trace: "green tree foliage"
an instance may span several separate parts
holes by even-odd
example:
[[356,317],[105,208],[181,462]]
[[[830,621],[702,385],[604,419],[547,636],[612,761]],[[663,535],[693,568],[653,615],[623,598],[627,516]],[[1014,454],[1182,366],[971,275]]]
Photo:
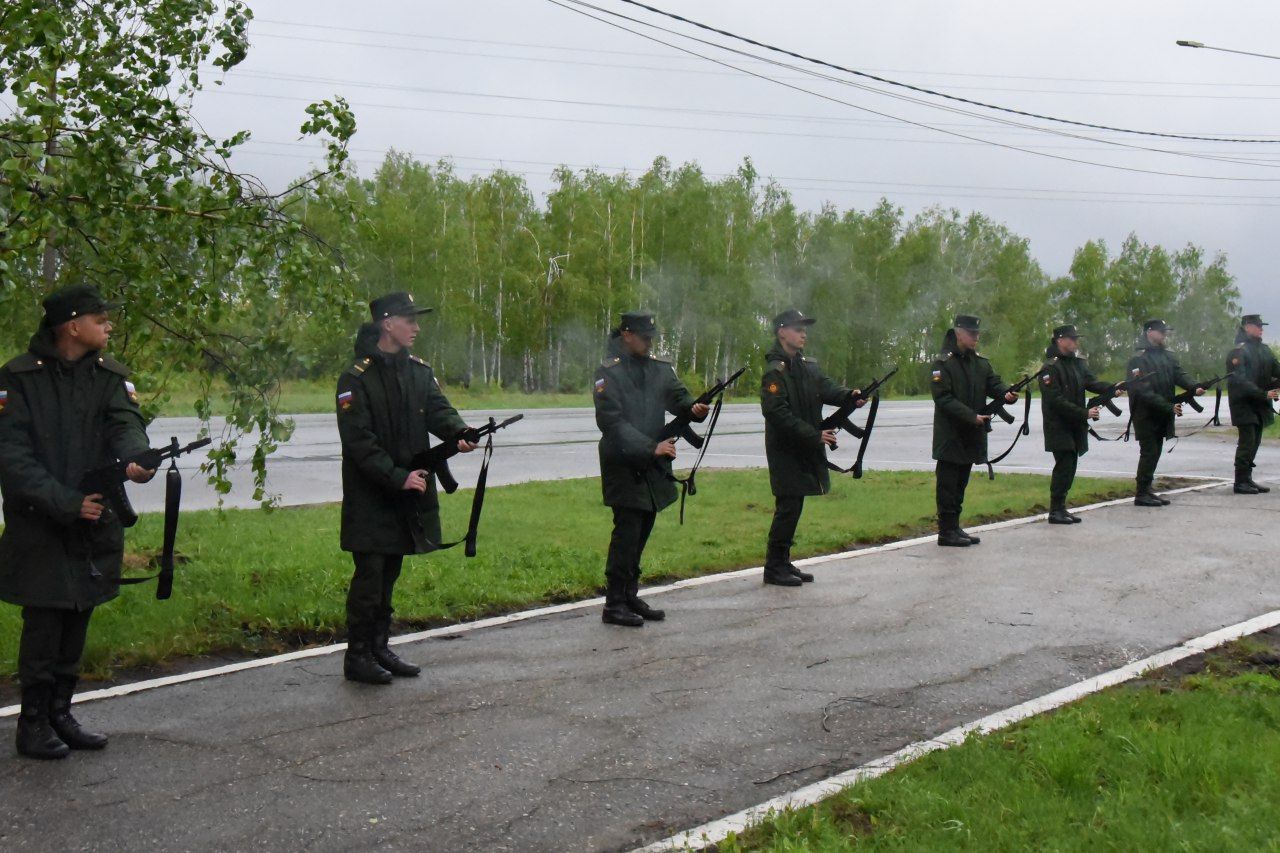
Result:
[[[757,377],[770,339],[766,321],[785,307],[797,306],[819,318],[810,346],[832,374],[856,385],[896,363],[904,368],[892,385],[895,393],[927,392],[925,368],[955,313],[979,313],[987,327],[982,348],[1008,378],[1036,368],[1051,328],[1061,322],[1077,322],[1086,334],[1086,351],[1105,375],[1115,374],[1129,357],[1143,319],[1163,315],[1176,325],[1189,368],[1210,370],[1231,338],[1239,298],[1222,256],[1209,261],[1193,246],[1174,254],[1130,236],[1114,258],[1101,240],[1080,247],[1068,275],[1052,281],[1037,264],[1025,239],[981,214],[933,208],[911,218],[885,200],[867,212],[826,207],[815,213],[799,212],[783,188],[761,179],[749,159],[730,177],[711,179],[694,163],[675,168],[662,157],[639,176],[559,169],[543,206],[537,205],[520,178],[502,171],[464,181],[447,162],[423,165],[393,151],[371,179],[349,181],[328,196],[345,198],[357,212],[346,220],[319,204],[309,208],[308,225],[348,247],[364,295],[404,288],[438,309],[422,342],[446,381],[501,385],[532,390],[579,390],[589,382],[609,328],[620,312],[640,305],[658,312],[661,348],[691,385],[701,386],[747,362]],[[335,341],[330,329],[316,330],[318,343]]]
[[40,296],[58,286],[88,279],[128,306],[117,330],[115,350],[139,371],[139,384],[152,391],[176,373],[203,375],[206,393],[199,410],[208,413],[208,390],[215,375],[225,379],[233,397],[225,433],[211,458],[214,479],[222,484],[244,435],[251,434],[260,497],[265,480],[264,457],[291,429],[275,412],[273,389],[289,369],[318,369],[314,352],[297,347],[314,323],[346,321],[350,287],[341,263],[289,210],[301,199],[319,203],[341,217],[344,200],[328,193],[342,185],[320,180],[341,171],[355,120],[341,98],[308,106],[300,132],[328,140],[326,173],[311,175],[276,194],[232,165],[237,147],[249,138],[246,131],[221,140],[209,136],[190,115],[191,101],[202,87],[202,69],[230,70],[246,57],[249,9],[237,0],[137,1],[8,0],[0,9],[0,83],[13,110],[0,121],[0,314],[6,339],[14,346],[37,324]]

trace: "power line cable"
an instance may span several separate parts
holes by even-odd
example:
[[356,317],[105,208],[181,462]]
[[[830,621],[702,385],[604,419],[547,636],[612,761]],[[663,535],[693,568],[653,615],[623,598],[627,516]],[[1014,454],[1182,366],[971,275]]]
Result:
[[[722,29],[634,0],[618,0],[618,1],[685,24],[763,49],[816,65],[916,92],[978,107],[1036,119],[1092,129],[1155,137],[1214,142],[1249,142],[1261,144],[1280,143],[1280,139],[1268,138],[1241,140],[1217,136],[1198,136],[1166,132],[1139,130],[1067,119],[979,101],[853,69],[763,42]],[[599,10],[618,15],[605,9]]]
[[[921,122],[907,119],[787,83],[668,42],[591,14],[575,7],[580,6],[599,9],[579,0],[546,0],[551,4],[637,36],[707,60],[775,84],[859,110],[921,128],[983,144],[1057,160],[1119,171],[1170,177],[1180,177],[1201,180],[1219,180],[1235,182],[1274,182],[1280,179],[1206,175],[1123,166],[1063,156],[947,130]],[[937,108],[952,111],[958,110],[942,105],[932,105]],[[601,10],[618,17],[628,17],[618,13]],[[1063,132],[1045,130],[1059,135]],[[891,94],[868,89],[881,94]]]

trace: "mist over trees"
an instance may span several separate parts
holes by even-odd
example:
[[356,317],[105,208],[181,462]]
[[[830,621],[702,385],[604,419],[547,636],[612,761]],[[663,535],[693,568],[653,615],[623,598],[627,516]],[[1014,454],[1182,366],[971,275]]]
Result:
[[[1174,251],[1130,237],[1117,249],[1095,240],[1078,248],[1068,275],[1053,279],[1036,262],[1025,239],[982,214],[935,207],[911,218],[886,200],[868,210],[799,211],[783,188],[761,177],[747,159],[731,177],[710,178],[694,163],[675,166],[661,157],[641,176],[560,169],[545,200],[535,199],[521,176],[502,170],[464,179],[445,161],[426,164],[392,151],[371,178],[351,181],[326,197],[343,197],[343,214],[316,198],[306,207],[306,224],[343,251],[364,296],[401,288],[436,308],[417,347],[448,383],[500,385],[532,391],[584,389],[602,355],[605,336],[620,312],[641,306],[656,311],[660,333],[657,347],[691,385],[701,386],[747,362],[756,376],[771,340],[766,320],[792,305],[818,318],[809,348],[831,374],[855,385],[897,363],[904,368],[894,382],[895,393],[925,392],[926,369],[952,316],[960,312],[980,315],[985,328],[982,350],[1006,376],[1035,369],[1054,325],[1075,321],[1085,335],[1082,348],[1101,375],[1116,375],[1131,354],[1142,320],[1160,316],[1176,327],[1174,342],[1189,370],[1208,374],[1217,368],[1237,326],[1240,299],[1224,258],[1191,245]],[[349,330],[316,329],[317,364],[336,371],[349,354]]]

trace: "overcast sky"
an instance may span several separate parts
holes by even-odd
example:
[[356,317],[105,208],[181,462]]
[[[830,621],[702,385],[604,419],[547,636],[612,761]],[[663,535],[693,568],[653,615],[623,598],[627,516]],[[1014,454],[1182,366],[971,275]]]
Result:
[[[466,2],[256,2],[249,59],[197,103],[197,116],[215,133],[249,128],[255,138],[236,162],[277,186],[308,168],[318,148],[297,142],[304,104],[340,93],[352,103],[359,125],[352,153],[366,176],[391,146],[424,159],[452,158],[462,175],[503,167],[523,173],[541,202],[554,164],[643,171],[657,156],[700,163],[709,174],[730,172],[748,155],[760,171],[790,188],[798,205],[870,208],[882,195],[912,214],[933,204],[983,212],[1030,240],[1033,253],[1051,275],[1066,272],[1073,250],[1089,238],[1104,238],[1115,249],[1129,233],[1176,249],[1190,242],[1227,255],[1248,310],[1280,317],[1280,292],[1274,285],[1280,242],[1275,227],[1280,205],[1280,144],[1185,141],[1111,133],[1002,116],[1073,135],[1057,135],[993,123],[998,113],[956,114],[935,97],[925,106],[740,57],[625,21],[612,21],[810,92],[714,64],[541,0],[473,0]],[[1189,2],[875,2],[754,2],[655,0],[653,5],[840,65],[1002,106],[1095,124],[1192,135],[1280,139],[1280,61],[1174,46],[1180,37],[1226,48],[1280,54],[1280,5]],[[692,34],[715,38],[615,0],[592,0],[598,6]],[[934,128],[1035,152],[966,140]]]

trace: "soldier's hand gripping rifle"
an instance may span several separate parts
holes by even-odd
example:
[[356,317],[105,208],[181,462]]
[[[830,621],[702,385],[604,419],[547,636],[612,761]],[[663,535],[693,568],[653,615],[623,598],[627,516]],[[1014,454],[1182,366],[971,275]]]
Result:
[[465,440],[476,445],[483,439],[487,439],[482,453],[480,469],[473,495],[467,531],[462,539],[446,543],[431,543],[436,550],[443,550],[465,542],[464,552],[467,557],[475,557],[477,552],[478,527],[482,511],[486,489],[489,464],[493,453],[493,434],[513,424],[525,417],[521,413],[499,422],[491,416],[485,425],[465,429],[450,441],[446,441],[414,456],[410,463],[415,470],[421,469],[433,472],[446,493],[453,494],[458,488],[458,483],[449,470],[448,460],[459,453],[458,441]]
[[[1016,433],[1013,440],[1007,449],[997,457],[985,459],[985,463],[988,469],[988,478],[994,481],[994,466],[1012,453],[1021,437],[1030,433],[1029,423],[1032,397],[1032,393],[1029,387],[1036,375],[1026,375],[1003,394],[990,401],[978,414],[990,416],[997,416],[1009,424],[1015,423],[1015,417],[1004,408],[1007,404],[1005,398],[1010,394],[1016,395],[1025,389],[1023,423]],[[989,419],[985,428],[987,432],[993,431]]]
[[1196,383],[1194,387],[1190,390],[1184,391],[1173,398],[1173,405],[1187,404],[1198,413],[1202,413],[1205,409],[1196,399],[1196,388],[1207,390],[1217,385],[1225,379],[1225,376],[1218,376],[1205,382]]
[[[675,438],[683,439],[696,449],[702,449],[704,442],[704,438],[698,435],[691,427],[692,415],[682,415],[674,417],[666,423],[655,440],[659,443]],[[709,405],[723,394],[746,370],[745,366],[736,371],[727,378],[708,389],[694,401],[694,405]]]
[[128,480],[127,469],[130,464],[135,464],[146,470],[157,470],[165,460],[173,460],[180,456],[209,445],[212,440],[206,437],[184,446],[179,446],[175,437],[166,447],[149,449],[135,456],[94,469],[84,474],[79,485],[79,491],[85,495],[100,494],[119,518],[123,526],[132,527],[139,518],[130,503],[123,484]]
[[[899,369],[895,366],[881,378],[875,378],[863,388],[852,394],[846,402],[820,423],[820,431],[844,429],[861,441],[854,464],[846,470],[836,465],[828,458],[826,462],[828,469],[841,473],[851,473],[855,479],[861,479],[863,472],[863,462],[870,438],[874,427],[879,405],[879,388],[887,382]],[[859,427],[852,422],[851,417],[859,402],[870,399],[871,404],[864,427]],[[829,447],[829,451],[835,451],[838,446],[834,443]]]
[[176,465],[177,457],[209,445],[213,439],[206,437],[181,447],[176,437],[172,437],[169,446],[153,448],[135,456],[87,472],[81,480],[79,487],[84,494],[101,494],[125,527],[132,527],[139,519],[128,500],[123,484],[128,480],[127,470],[130,464],[135,464],[146,470],[157,470],[166,459],[171,464],[166,474],[166,489],[163,543],[158,573],[153,576],[121,578],[116,582],[120,585],[132,585],[157,579],[156,599],[167,600],[172,593],[176,536],[180,510],[182,479]]
[[[852,422],[851,416],[861,401],[871,399],[878,391],[898,370],[896,366],[880,378],[874,378],[865,388],[859,389],[858,393],[850,395],[849,399],[833,413],[822,420],[819,428],[823,431],[844,429],[858,439],[864,438],[866,431]],[[838,449],[836,445],[831,445],[832,450]]]
[[658,443],[673,439],[681,438],[700,451],[688,474],[683,478],[669,475],[681,488],[680,513],[678,518],[683,525],[685,501],[688,495],[696,494],[696,475],[705,455],[718,420],[723,402],[724,392],[747,370],[745,365],[726,378],[708,389],[694,401],[694,405],[707,405],[715,402],[708,418],[708,425],[704,436],[697,435],[691,427],[692,414],[677,416],[664,425],[656,439]]
[[470,427],[460,433],[451,441],[445,441],[415,455],[410,464],[413,470],[425,470],[433,472],[446,494],[453,494],[460,486],[449,469],[448,460],[459,453],[458,441],[463,440],[476,444],[486,437],[521,420],[525,416],[521,413],[500,422],[491,417],[487,424],[477,427]]
[[[1007,404],[1004,398],[1009,394],[1017,395],[1032,382],[1034,377],[1026,374],[1022,379],[1009,388],[1004,394],[995,398],[980,410],[979,414],[986,416],[997,416],[1007,424],[1013,424],[1016,418],[1004,408]],[[990,431],[990,425],[988,421],[988,431]]]
[[1087,411],[1097,408],[1105,408],[1114,415],[1118,417],[1124,414],[1114,402],[1125,390],[1125,384],[1123,380],[1112,385],[1087,401],[1085,407]]

